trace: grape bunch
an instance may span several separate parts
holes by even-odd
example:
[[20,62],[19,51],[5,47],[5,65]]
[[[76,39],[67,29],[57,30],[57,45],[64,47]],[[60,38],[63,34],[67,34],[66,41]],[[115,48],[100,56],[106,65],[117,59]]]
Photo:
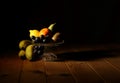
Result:
[[40,42],[40,38],[38,37],[32,36],[31,38],[34,44],[35,43],[39,43]]
[[44,51],[44,46],[36,45],[33,47],[33,53],[36,55],[42,55]]
[[48,35],[44,36],[42,35],[39,37],[32,36],[31,38],[34,44],[35,43],[48,43],[52,41],[51,37]]

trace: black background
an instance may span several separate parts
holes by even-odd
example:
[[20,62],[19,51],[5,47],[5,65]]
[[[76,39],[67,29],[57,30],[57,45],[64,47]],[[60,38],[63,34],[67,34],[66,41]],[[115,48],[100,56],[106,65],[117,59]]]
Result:
[[18,49],[18,45],[19,41],[25,39],[29,39],[29,29],[39,29],[43,27],[47,27],[52,23],[56,22],[56,31],[60,31],[63,35],[63,37],[66,43],[76,43],[80,44],[85,43],[119,43],[120,41],[120,11],[119,13],[120,8],[119,4],[119,0],[77,0],[79,1],[71,0],[41,0],[39,1],[28,1],[6,2],[8,1],[4,2],[1,3],[0,12],[1,12],[0,17],[1,24],[0,29],[0,33],[1,37],[0,38],[1,50]]

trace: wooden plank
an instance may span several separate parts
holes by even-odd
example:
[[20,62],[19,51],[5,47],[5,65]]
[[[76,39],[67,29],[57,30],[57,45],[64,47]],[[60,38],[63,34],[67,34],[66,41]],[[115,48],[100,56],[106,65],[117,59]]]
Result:
[[10,82],[15,83],[19,83],[18,80],[19,82],[19,78],[22,64],[22,60],[19,59],[16,53],[12,52],[14,53],[9,52],[11,53],[7,52],[9,53],[5,53],[1,59],[0,57],[0,83],[10,83]]
[[41,60],[37,61],[31,62],[27,60],[25,60],[23,64],[23,67],[21,75],[20,83],[46,83],[46,79],[45,75],[43,62]]
[[67,68],[64,62],[45,62],[46,71],[47,79],[47,83],[75,83],[75,81],[70,73]]
[[105,63],[107,62],[103,60],[105,59],[100,59],[98,60],[90,61],[88,62],[89,66],[95,70],[101,77],[102,75],[102,77],[105,81],[107,83],[120,83],[120,72],[114,68],[114,67],[107,63]]
[[114,66],[112,67],[114,67],[120,71],[120,53],[118,52],[112,52],[111,55],[112,53],[112,57],[106,57],[105,60],[110,64]]
[[104,83],[104,80],[96,74],[97,73],[93,71],[85,62],[79,61],[69,61],[67,62],[66,63],[66,64],[70,70],[73,75],[73,76],[76,80],[77,83]]

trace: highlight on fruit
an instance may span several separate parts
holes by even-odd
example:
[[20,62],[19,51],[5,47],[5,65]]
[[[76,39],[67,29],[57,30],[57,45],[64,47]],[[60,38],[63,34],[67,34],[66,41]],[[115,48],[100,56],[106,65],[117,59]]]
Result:
[[19,43],[19,47],[20,51],[18,52],[18,56],[23,60],[28,59],[26,60],[32,61],[41,59],[44,52],[45,52],[44,48],[45,50],[45,47],[60,46],[58,45],[65,43],[62,41],[64,41],[61,37],[61,33],[57,31],[55,32],[53,31],[53,27],[54,28],[56,23],[54,23],[50,24],[47,28],[45,27],[43,27],[43,28],[39,30],[35,29],[29,30],[29,38],[31,39],[27,40],[21,40]]

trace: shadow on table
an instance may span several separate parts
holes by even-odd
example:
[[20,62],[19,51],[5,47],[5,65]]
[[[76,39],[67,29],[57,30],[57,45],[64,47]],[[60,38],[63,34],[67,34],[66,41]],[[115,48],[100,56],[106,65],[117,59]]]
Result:
[[70,60],[74,60],[87,61],[99,59],[107,57],[114,57],[119,55],[120,53],[120,51],[118,50],[112,49],[114,50],[98,50],[88,51],[74,52],[67,52],[59,54],[57,54],[58,61],[63,61]]

